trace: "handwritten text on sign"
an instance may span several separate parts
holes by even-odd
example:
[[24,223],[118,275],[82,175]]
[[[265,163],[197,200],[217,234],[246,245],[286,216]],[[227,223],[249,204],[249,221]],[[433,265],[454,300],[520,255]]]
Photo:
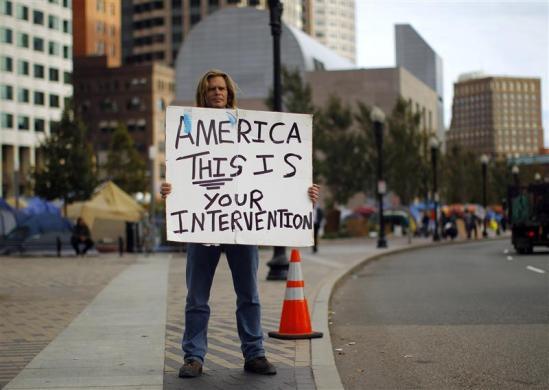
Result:
[[312,117],[308,115],[244,110],[214,109],[169,106],[166,115],[166,180],[172,184],[172,191],[166,202],[167,238],[171,241],[210,243],[233,243],[290,246],[312,246],[312,206],[307,194],[307,189],[312,183]]

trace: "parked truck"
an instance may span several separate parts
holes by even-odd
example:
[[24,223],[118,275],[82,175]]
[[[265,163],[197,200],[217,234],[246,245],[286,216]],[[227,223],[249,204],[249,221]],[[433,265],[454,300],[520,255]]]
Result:
[[527,186],[510,186],[508,189],[508,216],[512,232],[512,243],[516,251],[521,254],[527,254],[532,253],[535,246],[545,246],[549,247],[549,183],[534,183]]

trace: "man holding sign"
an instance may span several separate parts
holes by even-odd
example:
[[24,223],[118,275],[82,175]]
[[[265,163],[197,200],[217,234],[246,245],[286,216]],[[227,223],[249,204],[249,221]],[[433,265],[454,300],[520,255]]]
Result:
[[[246,371],[267,375],[276,374],[276,369],[265,357],[260,316],[260,305],[257,284],[258,254],[257,244],[295,246],[312,245],[312,207],[319,197],[319,187],[314,184],[308,188],[308,200],[304,190],[312,181],[312,157],[310,152],[312,133],[311,117],[307,115],[245,111],[236,109],[236,89],[233,81],[226,73],[211,69],[199,81],[196,93],[196,108],[168,107],[166,122],[167,182],[161,185],[162,198],[174,193],[167,201],[166,208],[168,240],[188,242],[186,277],[188,291],[185,312],[185,328],[183,339],[184,363],[179,372],[179,377],[195,377],[201,374],[207,347],[207,328],[210,311],[208,301],[215,271],[222,251],[226,253],[237,298],[237,324]],[[287,187],[281,192],[279,177]],[[303,190],[295,195],[294,185]]]

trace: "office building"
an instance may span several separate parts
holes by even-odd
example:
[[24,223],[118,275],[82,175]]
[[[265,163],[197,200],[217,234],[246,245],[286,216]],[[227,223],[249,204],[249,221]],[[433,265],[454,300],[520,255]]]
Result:
[[454,97],[452,111],[452,117],[450,130],[447,135],[448,147],[455,144],[479,154],[484,153],[509,157],[515,156],[534,155],[543,149],[543,133],[541,113],[541,82],[539,78],[529,78],[505,76],[491,76],[479,74],[468,74],[461,76],[454,86]]
[[0,0],[0,196],[7,197],[31,192],[30,178],[31,170],[40,157],[37,153],[38,146],[50,132],[52,122],[59,121],[67,98],[72,96],[73,89],[71,84],[72,62],[72,13],[70,0],[27,1],[21,0]]
[[395,68],[363,69],[355,69],[326,71],[318,70],[305,73],[305,79],[312,88],[313,103],[317,106],[323,106],[332,95],[338,96],[342,101],[354,108],[358,100],[370,106],[378,106],[386,115],[390,115],[397,101],[401,97],[409,102],[413,112],[420,114],[420,129],[427,134],[436,134],[438,119],[438,99],[436,91],[415,76],[405,68],[399,67]]
[[436,92],[438,101],[437,106],[437,112],[436,133],[439,140],[443,141],[445,133],[444,119],[443,82],[443,67],[441,58],[419,34],[413,27],[407,24],[397,24],[395,27],[395,44],[396,66],[405,68],[416,77]]
[[323,44],[354,63],[356,59],[355,34],[355,0],[349,0],[331,1],[327,0],[304,0],[304,25],[303,30]]
[[[249,7],[268,10],[268,0],[179,0],[165,1],[159,0],[122,0],[123,62],[128,63],[141,63],[160,61],[170,65],[174,64],[182,43],[195,25],[217,10],[227,7]],[[288,0],[283,2],[282,20],[288,25],[300,30],[304,30],[324,44],[354,62],[355,56],[354,0],[346,0],[334,3],[323,0]]]
[[73,39],[74,57],[91,56],[107,56],[107,65],[113,67],[121,65],[121,0],[73,0],[73,18],[75,25],[79,27],[73,30]]
[[[158,63],[125,66],[113,68],[108,66],[106,56],[98,57],[83,57],[75,59],[74,84],[74,96],[77,111],[86,123],[89,136],[93,143],[97,164],[99,168],[106,162],[112,134],[120,122],[126,125],[136,147],[145,162],[149,163],[149,158],[153,159],[155,183],[159,183],[164,178],[165,170],[164,162],[165,158],[164,129],[165,109],[172,102],[174,93],[174,72],[172,68]],[[149,156],[150,145],[157,152]]]

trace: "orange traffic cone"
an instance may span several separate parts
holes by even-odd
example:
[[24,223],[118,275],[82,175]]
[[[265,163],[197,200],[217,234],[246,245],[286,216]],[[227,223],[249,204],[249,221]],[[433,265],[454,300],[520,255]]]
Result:
[[312,330],[307,301],[304,296],[304,284],[301,267],[299,250],[293,249],[291,255],[285,297],[283,305],[279,330],[278,332],[268,332],[270,337],[281,339],[302,339],[319,338],[324,335],[320,332],[313,332]]

